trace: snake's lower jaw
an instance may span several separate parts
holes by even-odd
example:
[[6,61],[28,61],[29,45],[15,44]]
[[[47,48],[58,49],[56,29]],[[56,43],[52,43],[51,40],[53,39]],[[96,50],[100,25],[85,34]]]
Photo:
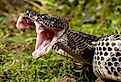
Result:
[[52,47],[53,46],[48,45],[40,49],[35,50],[32,54],[33,58],[38,59],[48,53],[49,51]]
[[39,59],[39,56],[38,56],[36,51],[35,50],[32,54],[33,58],[38,59]]
[[41,55],[39,51],[34,51],[32,54],[32,55],[34,59],[38,59],[44,55],[45,55],[45,52],[42,53],[41,51]]

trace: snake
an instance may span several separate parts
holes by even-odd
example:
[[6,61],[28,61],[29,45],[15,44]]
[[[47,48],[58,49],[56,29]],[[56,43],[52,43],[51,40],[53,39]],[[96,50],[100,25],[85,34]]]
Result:
[[93,69],[94,74],[99,78],[94,82],[107,82],[121,81],[121,62],[120,64],[121,58],[121,41],[121,35],[114,35],[103,37],[98,37],[93,35],[87,34],[83,32],[79,32],[74,30],[69,29],[69,22],[65,19],[61,17],[57,16],[51,16],[47,14],[42,14],[33,10],[27,10],[19,16],[17,21],[16,26],[19,29],[26,29],[30,27],[28,26],[34,26],[36,29],[36,33],[37,35],[35,49],[32,54],[33,58],[38,59],[45,55],[46,54],[51,50],[53,50],[57,53],[61,55],[66,56],[78,62],[83,65],[87,64],[91,64]]
[[69,22],[65,19],[61,17],[57,16],[51,16],[47,14],[42,14],[36,11],[32,10],[26,10],[24,13],[20,14],[17,20],[16,27],[19,29],[26,29],[30,27],[28,26],[34,26],[36,29],[36,33],[37,35],[35,49],[32,54],[33,58],[38,59],[45,55],[46,54],[51,50],[53,50],[57,53],[61,55],[66,56],[82,64],[82,65],[88,63],[92,63],[93,55],[94,55],[94,51],[95,49],[93,44],[91,43],[96,41],[100,38],[98,37],[93,35],[87,34],[83,32],[79,32],[74,30],[69,29]]

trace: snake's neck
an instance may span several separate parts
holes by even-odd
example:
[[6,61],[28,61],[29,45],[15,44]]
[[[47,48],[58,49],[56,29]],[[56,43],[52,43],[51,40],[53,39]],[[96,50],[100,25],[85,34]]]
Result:
[[53,50],[55,51],[59,54],[64,55],[62,56],[67,56],[73,59],[78,62],[83,62],[81,61],[87,62],[85,61],[89,62],[88,61],[91,63],[93,58],[94,52],[94,47],[92,43],[93,42],[98,40],[98,37],[91,35],[85,34],[87,33],[73,31],[71,30],[66,30],[63,35],[59,38],[55,44],[54,43]]

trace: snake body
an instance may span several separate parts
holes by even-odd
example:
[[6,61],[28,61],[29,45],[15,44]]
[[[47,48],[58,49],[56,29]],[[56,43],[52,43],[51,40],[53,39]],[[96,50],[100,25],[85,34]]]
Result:
[[[54,44],[52,49],[58,53],[62,55],[70,57],[75,60],[81,63],[81,61],[85,61],[85,62],[91,59],[92,59],[94,53],[94,49],[95,51],[93,44],[92,46],[92,41],[96,41],[99,39],[95,36],[93,36],[82,32],[78,32],[71,30],[66,30],[66,32],[59,38],[55,44]],[[91,61],[90,62],[91,64]]]
[[[33,56],[36,59],[44,55],[51,49],[64,56],[67,56],[82,64],[82,65],[89,64],[93,65],[93,70],[96,76],[100,78],[99,79],[109,80],[121,81],[121,62],[120,64],[121,58],[121,36],[119,35],[114,35],[107,37],[98,37],[81,32],[77,32],[69,29],[69,23],[64,19],[60,17],[56,16],[50,16],[47,14],[39,14],[38,12],[31,10],[29,10],[19,16],[16,26],[20,29],[27,28],[26,26],[28,25],[32,25],[36,27],[37,36],[37,40],[35,50]],[[95,82],[105,82],[103,81],[98,81],[98,80]],[[93,43],[94,41],[96,44],[95,46]],[[108,81],[111,82],[113,81]]]

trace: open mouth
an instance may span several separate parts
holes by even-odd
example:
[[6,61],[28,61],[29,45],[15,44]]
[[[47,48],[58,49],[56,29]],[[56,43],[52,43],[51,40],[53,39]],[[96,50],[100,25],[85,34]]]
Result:
[[[48,27],[41,24],[39,25],[41,26],[38,28],[34,22],[35,21],[33,21],[30,19],[29,18],[20,16],[17,21],[17,24],[16,25],[18,29],[23,29],[28,28],[28,25],[34,25],[36,27],[37,33],[36,43],[35,50],[32,54],[32,56],[36,59],[40,58],[41,57],[47,53],[49,52],[49,51],[57,40],[57,39],[61,34],[63,31],[62,29],[52,28],[48,28]],[[39,29],[40,27],[41,29]]]
[[56,41],[60,33],[59,30],[55,29],[51,30],[53,29],[47,29],[45,28],[44,30],[40,30],[40,31],[37,35],[36,43],[35,50],[32,54],[35,59],[37,59],[45,54],[49,52],[49,51],[52,47]]

